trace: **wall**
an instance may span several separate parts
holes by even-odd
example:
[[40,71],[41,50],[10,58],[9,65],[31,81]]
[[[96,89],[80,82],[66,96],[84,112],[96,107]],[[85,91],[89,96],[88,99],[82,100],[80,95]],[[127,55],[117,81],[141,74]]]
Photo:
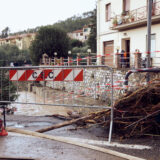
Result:
[[[121,52],[122,46],[122,39],[126,39],[129,38],[130,40],[130,48],[132,64],[134,63],[134,53],[137,48],[138,50],[139,48],[140,52],[145,53],[146,51],[146,43],[147,27],[140,27],[136,29],[133,29],[120,32],[113,30],[110,29],[111,23],[111,21],[107,22],[105,20],[105,8],[106,4],[111,3],[111,7],[112,13],[113,16],[118,15],[120,15],[122,11],[122,0],[100,0],[96,3],[98,4],[97,9],[97,55],[104,55],[103,50],[103,42],[107,41],[114,40],[114,53],[116,53],[117,49],[118,48]],[[155,34],[156,34],[156,51],[159,51],[160,51],[160,31],[159,33],[160,24],[155,24],[157,25],[152,25],[152,33]],[[147,5],[146,0],[129,0],[131,1],[130,5],[130,9],[133,10],[138,8],[143,7]],[[155,67],[156,66],[160,66],[160,58],[156,58],[158,57],[160,57],[159,54],[159,52],[157,52],[156,55],[156,57],[153,61]],[[147,55],[145,54],[141,55],[144,57]],[[101,62],[97,63],[100,64],[100,63]],[[115,59],[114,61],[115,64]],[[115,58],[115,54],[114,57]]]
[[[47,82],[46,84],[48,87],[60,90],[64,90],[72,94],[74,93],[75,95],[80,96],[85,96],[90,97],[104,101],[106,101],[107,104],[110,104],[111,96],[111,73],[108,69],[100,68],[94,68],[90,69],[85,69],[84,72],[84,81],[82,82]],[[114,85],[113,83],[114,93],[114,99],[117,99],[125,92],[126,88],[124,85],[124,82],[125,76],[128,71],[129,70],[114,70],[113,79]],[[129,86],[131,86],[127,89],[131,90],[135,88],[139,87],[139,85],[146,84],[146,73],[135,73],[137,74],[132,74],[129,78]],[[156,74],[152,74],[152,78],[154,78],[158,75]]]
[[[53,88],[56,90],[63,91],[64,95],[69,94],[77,98],[80,97],[88,97],[100,100],[106,103],[106,105],[111,105],[112,94],[111,89],[111,72],[107,69],[102,68],[98,68],[86,69],[84,73],[84,81],[82,82],[55,82],[51,81],[45,82],[46,86],[52,89]],[[147,73],[134,73],[129,76],[129,83],[128,87],[124,86],[124,82],[125,76],[128,71],[129,70],[114,70],[113,79],[114,84],[113,85],[113,94],[114,102],[122,96],[127,91],[125,90],[132,91],[138,88],[143,85],[147,85],[146,81]],[[34,86],[34,84],[29,82],[28,87],[28,92],[32,92],[41,97],[44,97],[44,93],[47,98],[51,93],[53,94],[52,90],[47,90],[44,86],[44,82],[41,82],[42,86]],[[150,80],[156,79],[160,79],[160,73],[150,73]],[[63,97],[58,97],[61,98]]]

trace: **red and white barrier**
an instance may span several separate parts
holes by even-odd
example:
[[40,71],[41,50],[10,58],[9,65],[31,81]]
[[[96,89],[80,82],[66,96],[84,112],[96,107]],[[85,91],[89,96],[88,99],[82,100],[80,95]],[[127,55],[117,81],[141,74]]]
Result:
[[10,70],[10,81],[83,81],[83,69],[58,69],[50,70],[52,69],[49,69],[45,70]]

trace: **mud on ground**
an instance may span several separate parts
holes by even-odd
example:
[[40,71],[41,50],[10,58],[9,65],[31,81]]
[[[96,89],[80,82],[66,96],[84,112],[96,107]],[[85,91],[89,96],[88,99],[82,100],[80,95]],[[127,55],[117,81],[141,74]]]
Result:
[[[45,156],[47,152],[48,159],[54,159],[58,160],[61,159],[68,160],[72,159],[97,160],[109,159],[110,160],[118,160],[119,158],[111,156],[112,157],[107,157],[107,155],[102,153],[93,151],[75,146],[70,145],[48,140],[43,140],[39,138],[31,138],[19,136],[19,141],[16,140],[16,136],[12,134],[7,137],[0,138],[1,145],[3,143],[0,148],[0,154],[3,150],[3,155],[5,155],[9,152],[13,155],[18,155],[31,156],[37,158],[36,155],[42,159],[46,159]],[[131,149],[127,149],[115,147],[104,147],[139,157],[144,158],[148,160],[160,160],[160,137],[147,137],[139,139],[127,139],[121,140],[117,137],[113,136],[112,142],[118,142],[124,144],[137,144],[150,146],[153,148],[143,150]],[[34,131],[54,124],[62,122],[62,120],[50,117],[38,116],[24,116],[15,115],[11,116],[7,116],[7,126],[17,127],[25,129]],[[95,125],[95,126],[91,128],[85,129],[74,130],[75,126],[70,126],[61,128],[44,133],[57,136],[72,137],[83,139],[101,140],[105,141],[107,140],[108,132],[106,129]],[[5,143],[6,139],[9,139],[9,142]],[[21,151],[21,147],[25,149]],[[5,151],[6,146],[8,151]],[[18,151],[18,153],[15,152]]]

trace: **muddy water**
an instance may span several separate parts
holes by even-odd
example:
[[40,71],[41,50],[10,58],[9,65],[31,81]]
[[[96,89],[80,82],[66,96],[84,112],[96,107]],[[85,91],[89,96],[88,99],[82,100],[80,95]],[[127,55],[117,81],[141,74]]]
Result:
[[[16,100],[17,102],[30,103],[36,103],[55,104],[69,104],[74,105],[72,104],[85,105],[99,105],[99,102],[92,99],[92,100],[85,97],[80,98],[74,95],[72,95],[68,93],[63,93],[60,91],[53,92],[55,93],[53,94],[51,93],[41,97],[31,92],[27,92],[23,91],[18,93],[19,95],[18,99]],[[17,108],[17,110],[15,113],[15,115],[19,115],[36,116],[40,116],[56,114],[67,115],[67,111],[86,112],[88,112],[92,110],[90,109],[86,109],[60,106],[43,105],[19,104],[13,104],[11,105]]]
[[[16,110],[15,115],[20,115],[37,116],[42,116],[46,115],[59,114],[66,115],[66,113],[69,109],[73,109],[72,108],[68,108],[61,106],[57,106],[43,105],[39,105],[23,104],[13,104],[11,105],[17,108],[17,112]],[[19,96],[17,100],[15,101],[19,102],[23,102],[26,103],[26,102],[31,103],[43,103],[43,101],[44,101],[42,97],[39,97],[33,93],[29,92],[19,92]],[[51,101],[47,99],[45,99],[45,103],[51,104],[50,103]]]

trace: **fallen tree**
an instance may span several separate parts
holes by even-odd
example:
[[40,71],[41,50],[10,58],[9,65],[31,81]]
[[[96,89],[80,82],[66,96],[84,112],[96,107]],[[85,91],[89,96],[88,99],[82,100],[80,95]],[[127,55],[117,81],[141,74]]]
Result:
[[[125,94],[125,95],[115,102],[114,109],[114,120],[113,131],[117,134],[124,137],[140,136],[147,135],[160,135],[160,80],[155,80],[149,84],[145,86],[142,86],[135,90],[131,92],[131,91]],[[75,124],[83,126],[83,124],[86,128],[86,125],[90,123],[95,124],[106,126],[107,129],[109,129],[110,115],[110,110],[102,110],[104,111],[95,112],[83,117],[63,122],[44,129],[39,130],[37,131],[41,133],[44,132],[69,125]],[[73,118],[68,116],[67,116],[67,118]]]
[[101,111],[89,114],[89,115],[79,118],[68,121],[63,122],[59,124],[56,124],[52,126],[35,131],[41,133],[48,131],[59,128],[74,124],[81,124],[82,126],[82,122],[84,126],[84,122],[85,123],[90,119],[100,118],[101,117],[105,115],[103,114],[106,114],[110,111],[108,110],[105,110]]

